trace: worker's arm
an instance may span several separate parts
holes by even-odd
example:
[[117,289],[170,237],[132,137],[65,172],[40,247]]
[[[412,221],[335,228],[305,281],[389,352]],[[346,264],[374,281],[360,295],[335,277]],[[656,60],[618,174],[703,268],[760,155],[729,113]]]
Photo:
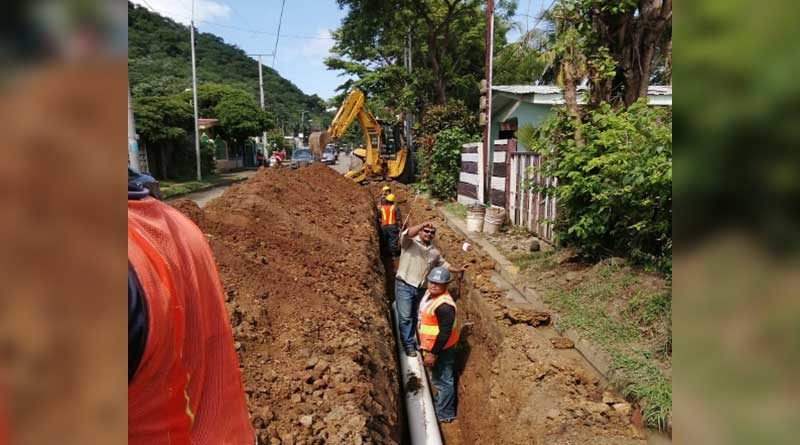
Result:
[[412,238],[416,236],[419,232],[421,230],[425,227],[433,227],[433,223],[428,221],[422,223],[415,226],[410,227],[408,230],[408,236]]
[[435,355],[439,354],[449,339],[455,322],[455,309],[450,304],[441,304],[435,311],[439,327],[439,332],[432,348],[430,352]]

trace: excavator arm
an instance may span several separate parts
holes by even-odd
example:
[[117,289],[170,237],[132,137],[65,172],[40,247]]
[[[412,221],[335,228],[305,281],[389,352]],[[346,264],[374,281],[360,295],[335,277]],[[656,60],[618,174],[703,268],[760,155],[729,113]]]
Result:
[[309,144],[316,157],[322,150],[329,140],[337,140],[342,137],[354,120],[358,119],[364,138],[364,149],[357,149],[353,153],[363,160],[363,165],[360,169],[348,172],[345,176],[359,183],[372,175],[397,177],[404,172],[407,156],[407,149],[402,149],[393,160],[381,159],[382,129],[380,122],[365,108],[365,95],[357,89],[353,89],[347,96],[338,110],[327,131],[310,135]]

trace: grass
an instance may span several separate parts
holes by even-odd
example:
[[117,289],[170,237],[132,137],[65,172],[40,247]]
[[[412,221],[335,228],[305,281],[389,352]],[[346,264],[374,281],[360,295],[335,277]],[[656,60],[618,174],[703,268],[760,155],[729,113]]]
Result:
[[666,430],[672,410],[672,394],[671,381],[664,376],[660,369],[653,364],[646,356],[638,357],[622,353],[613,353],[612,358],[612,365],[615,370],[615,377],[613,382],[621,391],[624,396],[638,400],[642,408],[643,421],[645,425],[662,430]]
[[639,339],[638,329],[633,325],[620,323],[602,310],[595,310],[586,302],[586,298],[592,298],[591,294],[584,292],[580,289],[567,292],[563,291],[557,292],[546,299],[548,303],[558,310],[562,315],[559,320],[559,327],[566,329],[573,328],[585,335],[601,346],[611,347],[632,342]]
[[[582,336],[609,354],[612,359],[612,384],[625,396],[638,402],[642,406],[644,425],[662,430],[667,430],[672,407],[671,379],[665,376],[659,365],[670,362],[672,353],[671,324],[671,296],[669,292],[648,290],[642,286],[638,277],[630,269],[610,264],[601,264],[592,272],[582,276],[578,285],[570,289],[560,288],[557,281],[544,294],[546,303],[558,313],[557,324],[558,329],[575,329]],[[535,273],[553,269],[552,253],[536,252],[514,260],[514,264],[521,268],[529,269]]]
[[550,268],[554,266],[554,263],[552,259],[552,251],[548,252],[540,252],[528,253],[512,259],[511,262],[522,271],[529,269],[535,269]]
[[168,180],[164,180],[160,181],[160,187],[162,194],[165,199],[175,195],[194,192],[205,187],[213,186],[231,180],[231,177],[222,177],[213,175],[205,178],[201,181],[186,181],[184,182]]
[[466,219],[467,207],[466,205],[455,202],[450,202],[445,205],[445,209],[452,214],[462,219]]

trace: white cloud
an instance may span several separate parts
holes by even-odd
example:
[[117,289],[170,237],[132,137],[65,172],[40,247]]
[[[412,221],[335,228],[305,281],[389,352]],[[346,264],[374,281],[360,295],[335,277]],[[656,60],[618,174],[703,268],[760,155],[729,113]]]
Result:
[[[130,0],[134,3],[145,7],[149,9],[154,8],[157,13],[170,18],[180,23],[188,25],[191,19],[191,4],[192,0],[145,0]],[[212,21],[229,18],[231,14],[231,7],[223,3],[212,0],[196,0],[195,5],[195,18],[197,22]]]

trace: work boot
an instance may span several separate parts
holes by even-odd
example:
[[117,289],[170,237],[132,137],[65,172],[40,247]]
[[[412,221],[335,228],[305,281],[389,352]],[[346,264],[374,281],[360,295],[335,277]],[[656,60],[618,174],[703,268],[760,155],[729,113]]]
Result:
[[409,357],[416,357],[417,355],[417,353],[415,349],[413,348],[406,348],[405,350],[405,354]]

